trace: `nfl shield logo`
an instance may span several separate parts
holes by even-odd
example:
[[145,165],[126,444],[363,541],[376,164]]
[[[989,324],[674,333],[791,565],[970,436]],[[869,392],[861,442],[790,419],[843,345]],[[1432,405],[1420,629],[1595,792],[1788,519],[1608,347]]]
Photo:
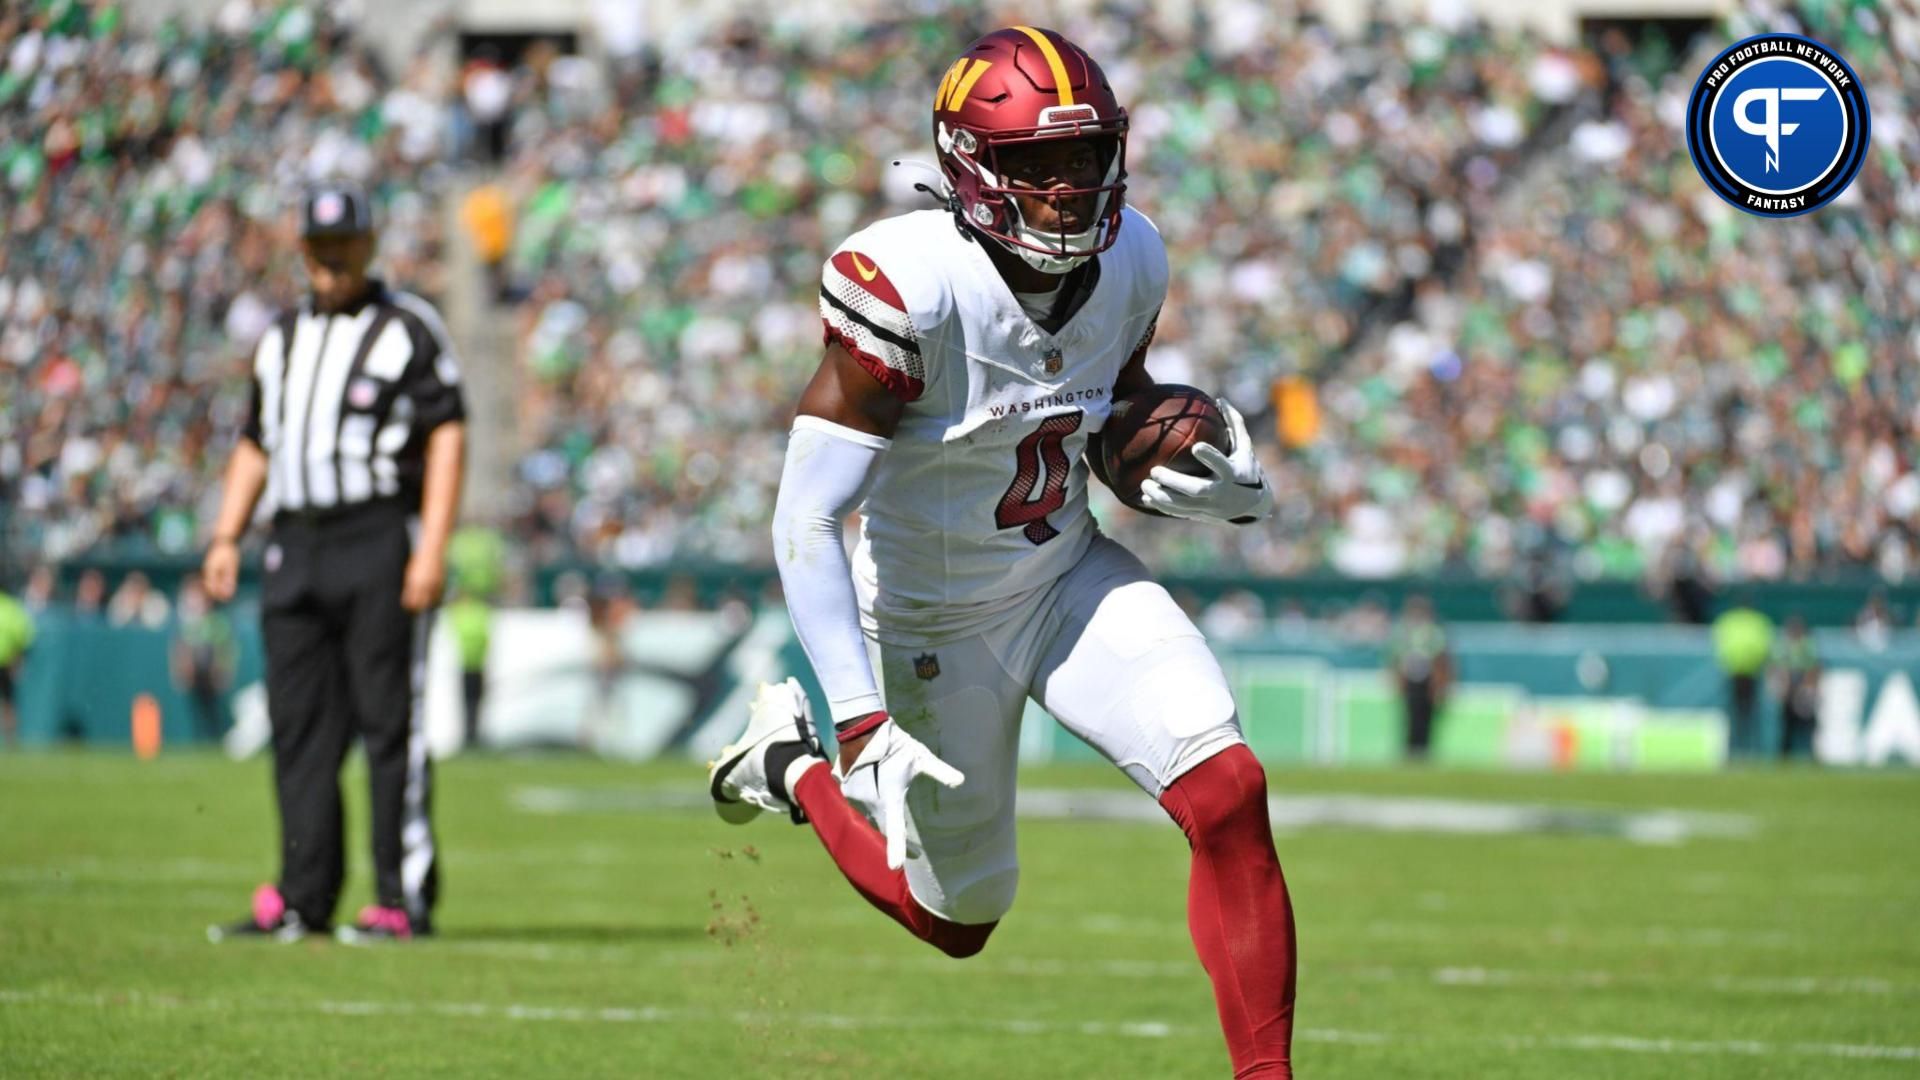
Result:
[[1063,365],[1063,355],[1057,346],[1049,346],[1043,356],[1043,371],[1049,376],[1058,374],[1061,370]]
[[920,655],[914,658],[914,673],[920,680],[932,680],[940,674],[940,668],[937,655],[930,653]]
[[364,410],[372,408],[378,399],[378,386],[369,379],[361,378],[353,381],[349,386],[347,394],[348,404],[355,408]]

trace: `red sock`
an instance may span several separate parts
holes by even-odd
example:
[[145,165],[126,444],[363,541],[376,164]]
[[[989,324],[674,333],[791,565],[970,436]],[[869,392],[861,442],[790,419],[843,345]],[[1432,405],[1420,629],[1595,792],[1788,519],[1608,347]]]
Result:
[[868,902],[897,921],[916,936],[952,957],[963,958],[980,953],[996,923],[966,924],[951,922],[928,911],[911,896],[904,871],[887,867],[884,837],[845,798],[829,767],[810,767],[794,786],[793,799],[799,803],[832,858],[850,883]]
[[1236,1080],[1254,1077],[1291,1077],[1290,1054],[1297,963],[1293,913],[1269,825],[1264,771],[1247,746],[1237,745],[1212,757],[1179,778],[1162,793],[1161,804],[1185,832],[1193,852],[1188,908],[1190,932],[1212,985]]

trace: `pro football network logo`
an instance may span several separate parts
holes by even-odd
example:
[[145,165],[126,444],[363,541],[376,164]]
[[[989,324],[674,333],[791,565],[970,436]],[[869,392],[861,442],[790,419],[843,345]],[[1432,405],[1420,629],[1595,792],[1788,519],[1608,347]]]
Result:
[[1690,97],[1686,117],[1686,133],[1691,160],[1706,183],[1720,198],[1749,213],[1769,217],[1791,217],[1820,208],[1839,196],[1858,174],[1868,148],[1870,120],[1866,95],[1852,69],[1837,53],[1818,41],[1794,34],[1772,33],[1749,37],[1725,49],[1703,70]]

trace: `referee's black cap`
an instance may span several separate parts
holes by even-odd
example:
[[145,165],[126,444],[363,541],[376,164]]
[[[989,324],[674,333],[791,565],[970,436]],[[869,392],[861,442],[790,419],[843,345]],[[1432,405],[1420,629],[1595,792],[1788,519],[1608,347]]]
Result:
[[301,232],[302,237],[343,237],[367,235],[373,232],[373,216],[371,200],[364,188],[352,182],[328,182],[309,189],[302,203]]

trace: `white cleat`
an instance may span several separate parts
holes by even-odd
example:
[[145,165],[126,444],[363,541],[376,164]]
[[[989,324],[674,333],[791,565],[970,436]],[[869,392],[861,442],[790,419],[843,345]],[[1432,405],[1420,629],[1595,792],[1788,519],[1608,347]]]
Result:
[[790,678],[779,684],[761,684],[752,705],[746,730],[709,765],[710,792],[718,815],[730,824],[744,824],[765,811],[787,813],[799,824],[807,819],[790,797],[791,787],[807,769],[826,760],[814,728],[806,695],[795,678]]

